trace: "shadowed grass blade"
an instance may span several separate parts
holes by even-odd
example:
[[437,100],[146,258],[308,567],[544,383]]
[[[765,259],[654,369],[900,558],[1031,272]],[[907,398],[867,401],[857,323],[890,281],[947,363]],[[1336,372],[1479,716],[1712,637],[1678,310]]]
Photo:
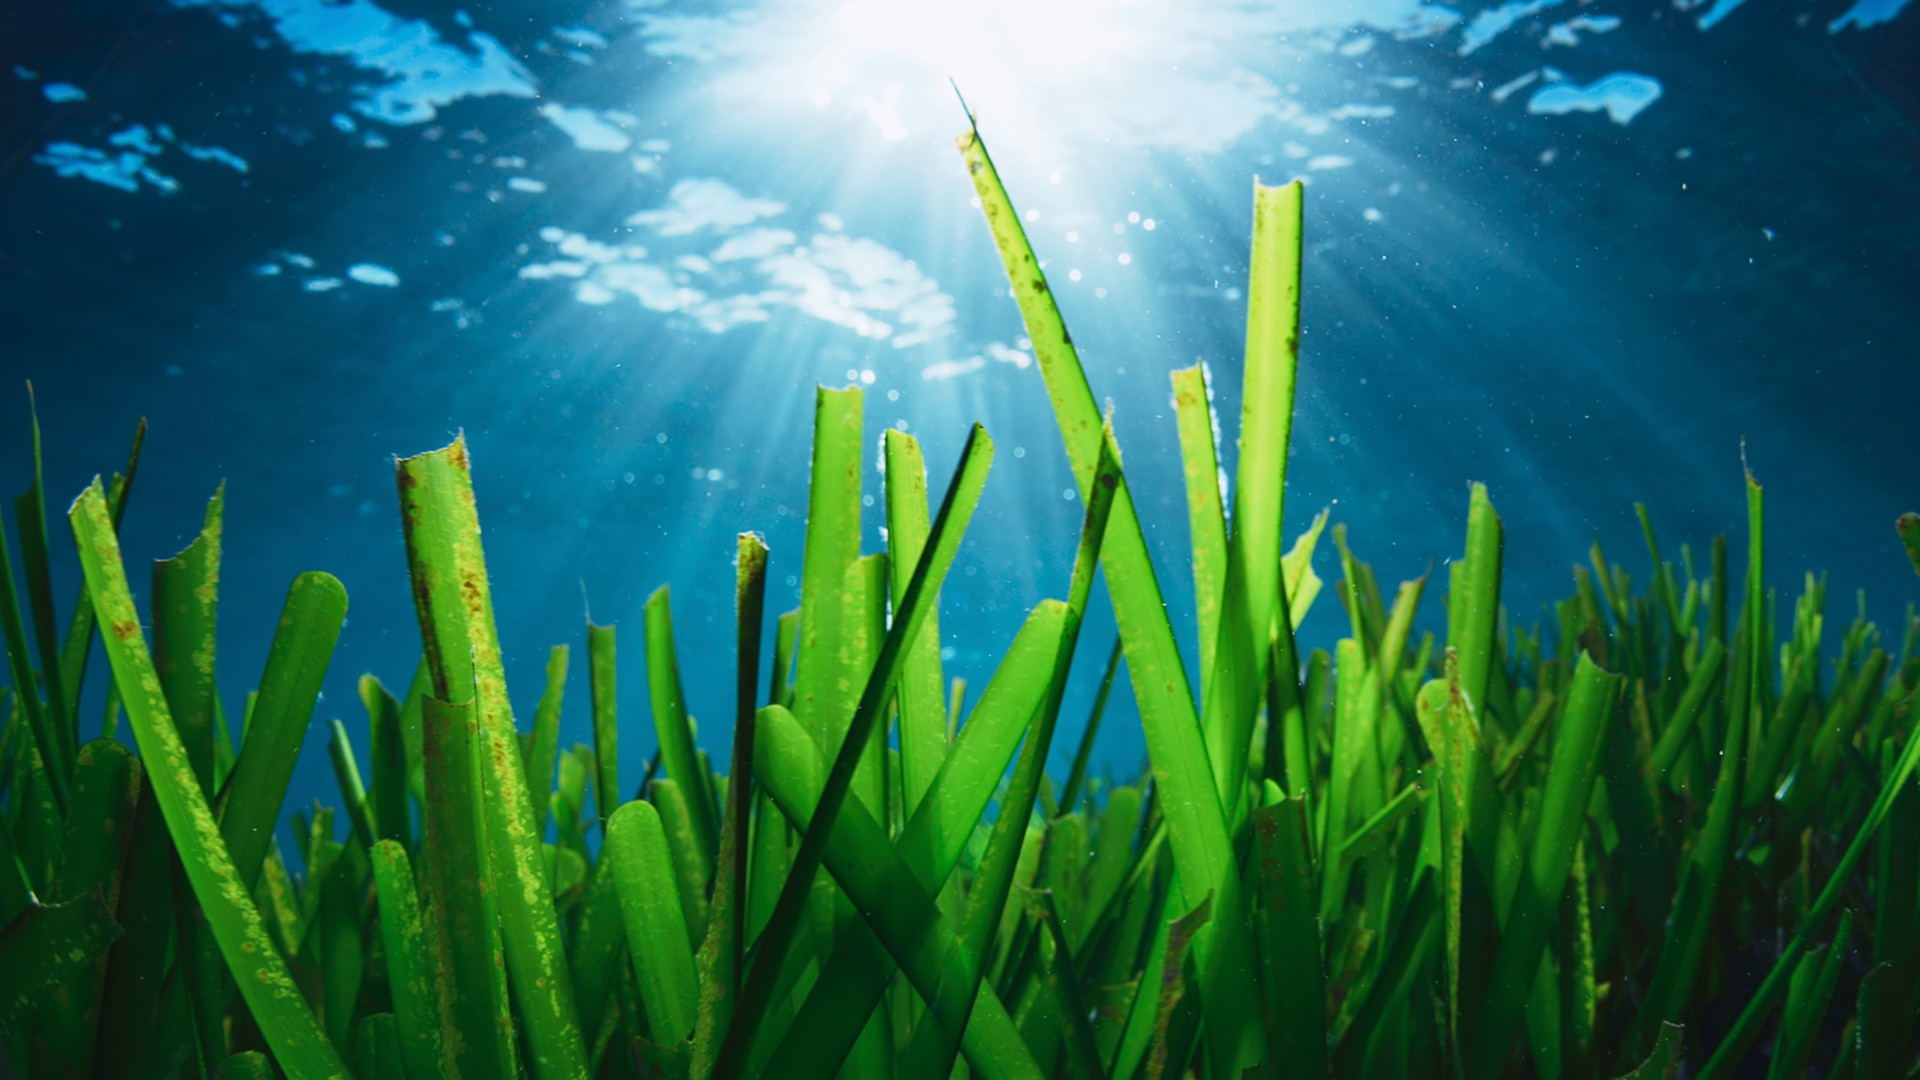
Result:
[[739,973],[746,942],[753,760],[756,731],[756,695],[764,620],[765,583],[768,549],[758,533],[740,533],[736,547],[736,712],[709,930],[698,956],[700,1002],[691,1074],[704,1077],[711,1069],[739,990]]
[[153,790],[181,856],[181,862],[223,955],[239,974],[234,980],[282,1070],[296,1078],[346,1075],[345,1066],[320,1029],[273,944],[195,780],[191,764],[168,715],[164,695],[146,649],[102,489],[97,481],[77,499],[69,514],[79,548],[82,567],[105,628],[106,650]]
[[1708,706],[1709,699],[1720,686],[1720,674],[1727,655],[1725,645],[1719,639],[1709,639],[1693,671],[1684,694],[1653,749],[1652,764],[1655,776],[1664,782],[1678,759],[1701,714]]
[[[56,788],[64,795],[70,787],[77,754],[77,722],[73,716],[63,678],[62,666],[52,594],[51,568],[44,493],[40,430],[32,384],[27,382],[34,471],[32,484],[14,503],[21,544],[22,564],[40,664],[40,678],[45,688],[47,721],[56,739],[55,746],[43,748],[49,770],[57,775]],[[16,684],[32,688],[32,682]]]
[[1822,949],[1806,953],[1797,964],[1793,973],[1768,1073],[1768,1080],[1788,1080],[1805,1076],[1815,1037],[1831,1001],[1843,963],[1852,927],[1852,914],[1844,911],[1832,942]]
[[1798,930],[1699,1075],[1702,1080],[1719,1080],[1730,1072],[1757,1033],[1759,1026],[1786,985],[1787,979],[1812,933],[1822,924],[1840,898],[1859,860],[1863,857],[1875,832],[1891,811],[1894,801],[1912,780],[1916,766],[1920,764],[1920,738],[1909,739],[1891,773],[1886,780],[1820,894],[1807,911]]
[[1123,655],[1122,643],[1116,636],[1098,689],[1066,780],[1062,787],[1058,802],[1064,812],[1073,812],[1082,793],[1091,752],[1099,731],[1106,707]]
[[1492,1077],[1505,1060],[1551,928],[1557,925],[1557,913],[1585,825],[1585,815],[1599,769],[1601,742],[1615,713],[1624,678],[1608,674],[1584,654],[1575,673],[1566,708],[1555,733],[1553,754],[1526,863],[1506,921],[1487,1000],[1471,1024],[1466,1049],[1469,1078]]
[[[118,906],[128,841],[133,836],[135,813],[143,785],[139,762],[124,745],[104,738],[82,745],[77,758],[73,794],[52,895],[55,901],[73,901],[97,890],[110,913]],[[101,1028],[99,1008],[109,957],[103,949],[90,970],[79,971],[61,992],[45,1001],[34,1036],[33,1069],[35,1075],[74,1077],[90,1076],[97,1029]]]
[[510,979],[524,1024],[533,1071],[540,1077],[578,1077],[588,1066],[543,852],[507,691],[464,438],[446,448],[396,462],[407,551],[422,632],[437,697],[473,695],[491,871]]
[[96,889],[77,899],[58,905],[34,904],[11,920],[0,934],[0,1029],[18,1031],[16,1025],[39,1009],[49,995],[87,976],[121,931],[113,921],[101,893]]
[[429,986],[436,988],[437,1027],[443,1074],[467,1080],[489,1080],[513,1075],[514,1047],[503,972],[502,942],[497,919],[496,889],[475,886],[490,880],[491,852],[487,843],[483,787],[478,757],[484,744],[469,704],[448,704],[432,697],[423,699],[423,755],[427,793],[422,830],[424,912],[422,922],[430,965]]
[[441,1074],[442,1034],[439,1015],[442,990],[437,986],[415,887],[414,876],[405,848],[395,840],[385,838],[374,845],[371,855],[384,951],[388,967],[388,982],[394,1005],[395,1040],[407,1074],[428,1077]]
[[345,618],[348,598],[340,581],[327,573],[307,572],[296,577],[289,590],[270,649],[239,756],[225,792],[220,831],[246,888],[250,891],[258,877],[329,662]]
[[[1196,933],[1195,949],[1203,976],[1203,997],[1218,1009],[1207,1017],[1214,1077],[1233,1080],[1266,1058],[1249,936],[1231,839],[1187,677],[1148,554],[1143,529],[1124,480],[1115,492],[1111,520],[1100,552],[1170,836],[1170,845],[1181,871],[1182,910],[1192,910],[1209,896],[1215,916]],[[976,129],[958,140],[1035,351],[1082,499],[1088,496],[1103,445],[1101,413],[1037,259]]]
[[1685,1027],[1662,1021],[1656,1044],[1647,1059],[1618,1080],[1680,1080],[1683,1064],[1683,1042]]
[[412,849],[411,814],[407,799],[407,764],[399,716],[400,704],[373,675],[363,675],[358,684],[358,690],[369,717],[370,754],[372,775],[371,807],[377,837],[398,841],[405,849]]
[[1920,573],[1920,514],[1910,512],[1902,515],[1896,522],[1896,530],[1910,559],[1914,566],[1916,573]]
[[[1656,969],[1627,1047],[1630,1054],[1645,1046],[1653,1035],[1652,1024],[1681,1019],[1710,937],[1722,879],[1732,853],[1732,839],[1741,798],[1741,778],[1748,749],[1746,720],[1738,705],[1747,699],[1740,674],[1744,667],[1738,647],[1753,637],[1752,629],[1762,616],[1763,606],[1752,601],[1763,591],[1760,580],[1764,507],[1761,488],[1749,472],[1745,478],[1750,534],[1749,601],[1735,645],[1731,696],[1718,771],[1704,826],[1690,845],[1690,858],[1682,867]],[[1716,571],[1716,591],[1725,575]]]
[[[39,681],[32,662],[26,631],[15,588],[11,553],[4,522],[0,520],[0,632],[4,637],[13,684],[13,697],[27,718],[29,731],[44,760],[58,761],[62,735],[52,720],[47,706],[40,696]],[[49,792],[59,814],[65,815],[68,796],[65,771],[56,768]]]
[[173,846],[150,788],[144,788],[130,825],[129,847],[115,916],[126,934],[110,951],[100,1007],[101,1015],[116,1017],[112,1030],[97,1032],[94,1044],[96,1072],[104,1076],[131,1076],[144,1067],[154,1049],[162,990],[173,932]]
[[[597,626],[589,620],[587,628],[591,714],[596,768],[591,778],[598,815],[604,820],[609,818],[622,800],[618,776],[618,738],[616,664],[616,626]],[[550,791],[551,774],[536,782],[529,760],[528,790],[537,795]],[[674,688],[677,696],[677,673]],[[557,744],[557,728],[554,735]]]
[[1260,946],[1265,976],[1264,998],[1271,1062],[1283,1065],[1288,1075],[1327,1076],[1329,1036],[1326,1021],[1326,990],[1314,896],[1315,886],[1304,797],[1282,797],[1276,784],[1267,786],[1267,806],[1252,815],[1260,888],[1255,914],[1255,934]]
[[554,789],[559,723],[569,663],[570,650],[566,644],[551,646],[545,672],[547,683],[537,706],[535,721],[527,757],[527,788],[533,800],[536,820],[544,823],[548,810],[548,796]]

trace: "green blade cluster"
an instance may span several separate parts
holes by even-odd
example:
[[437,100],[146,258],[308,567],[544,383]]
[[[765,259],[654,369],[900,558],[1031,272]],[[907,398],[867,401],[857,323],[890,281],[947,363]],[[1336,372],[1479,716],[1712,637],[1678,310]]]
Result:
[[[1388,590],[1325,509],[1286,540],[1285,497],[1299,355],[1304,188],[1256,186],[1237,430],[1222,432],[1207,367],[1172,372],[1195,609],[1170,613],[1118,443],[1010,196],[975,129],[959,145],[1028,333],[1084,508],[1071,575],[1031,609],[974,695],[944,667],[957,613],[939,608],[994,460],[993,441],[975,425],[936,504],[918,439],[889,429],[879,447],[885,486],[871,494],[862,389],[817,389],[804,544],[776,553],[754,532],[735,538],[732,700],[677,628],[666,585],[647,598],[627,654],[646,684],[621,695],[618,626],[592,623],[524,672],[501,653],[467,440],[395,463],[403,536],[421,641],[417,665],[358,678],[367,727],[315,711],[348,608],[341,581],[317,570],[295,576],[252,691],[223,700],[216,651],[226,489],[216,491],[194,542],[153,566],[150,645],[116,535],[145,430],[122,477],[89,486],[68,511],[84,584],[61,636],[39,462],[0,539],[0,625],[8,668],[0,740],[0,1072],[30,1076],[745,1078],[1560,1078],[1759,1075],[1896,1076],[1920,1059],[1920,790],[1920,616],[1885,636],[1864,614],[1829,627],[1824,577],[1784,596],[1765,576],[1765,492],[1749,473],[1745,581],[1717,538],[1706,560],[1665,555],[1645,507],[1635,507],[1650,566],[1643,588],[1595,542],[1566,596],[1529,624],[1504,596],[1505,526],[1484,483],[1464,491],[1464,544],[1437,585],[1424,574]],[[1099,769],[1095,741],[1122,681],[1137,705],[1149,760],[1137,776]],[[340,802],[285,807],[295,762],[313,728],[324,731]],[[1319,649],[1295,636],[1324,585],[1313,560],[1330,534],[1345,632]],[[1048,775],[1071,686],[1093,699],[1060,784]],[[769,568],[787,557],[799,572],[798,610],[766,618]],[[508,669],[543,686],[524,725],[508,696]],[[82,688],[102,685],[102,738],[82,740]],[[696,716],[732,716],[731,747],[702,746]],[[863,506],[884,506],[884,550],[863,551]],[[573,644],[584,646],[586,693],[567,694]],[[1920,516],[1895,527],[1920,570]],[[86,676],[96,634],[107,671]],[[621,746],[652,760],[622,773]]]

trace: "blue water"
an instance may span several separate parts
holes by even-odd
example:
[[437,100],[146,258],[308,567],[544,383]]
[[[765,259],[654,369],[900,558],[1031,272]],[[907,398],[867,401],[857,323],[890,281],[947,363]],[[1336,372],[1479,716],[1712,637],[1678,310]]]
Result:
[[[658,584],[671,585],[691,706],[716,750],[731,718],[732,535],[758,528],[771,543],[774,610],[795,605],[814,384],[861,384],[870,444],[891,424],[923,439],[937,488],[976,418],[1001,448],[982,508],[942,599],[949,670],[978,686],[1034,601],[1064,594],[1080,511],[1038,372],[951,138],[966,125],[948,78],[967,95],[1054,284],[1098,396],[1113,401],[1119,438],[1175,622],[1192,656],[1192,587],[1168,371],[1205,360],[1229,431],[1236,422],[1252,180],[1308,179],[1305,330],[1287,512],[1289,536],[1326,506],[1390,588],[1461,551],[1468,481],[1486,481],[1507,525],[1505,599],[1519,622],[1566,593],[1594,538],[1644,582],[1648,563],[1631,504],[1649,503],[1670,558],[1723,532],[1742,550],[1741,448],[1769,494],[1768,582],[1796,593],[1805,570],[1830,570],[1829,633],[1851,618],[1856,588],[1891,634],[1919,592],[1890,524],[1920,503],[1919,64],[1907,0],[1515,2],[1485,8],[1396,0],[1200,4],[1184,0],[722,4],[513,2],[457,8],[424,0],[107,0],[88,6],[6,5],[0,32],[0,490],[28,484],[25,378],[37,389],[52,508],[121,462],[137,418],[153,425],[123,535],[133,580],[191,539],[215,485],[228,484],[218,663],[230,713],[256,679],[287,582],[307,568],[340,575],[352,607],[316,716],[364,730],[353,681],[365,670],[403,688],[420,648],[401,547],[390,459],[469,437],[511,689],[529,717],[548,644],[583,644],[584,615],[620,625],[624,776],[651,755],[639,607]],[[1113,626],[1098,599],[1055,753],[1071,753]],[[1119,693],[1096,760],[1127,774],[1145,753],[1128,694]],[[321,736],[309,738],[291,802],[335,797]],[[1346,623],[1329,591],[1302,628],[1308,645],[1330,647]],[[570,684],[562,740],[589,740],[583,654]],[[60,603],[78,586],[75,562],[58,542]],[[879,507],[868,510],[865,550],[882,550]],[[84,706],[93,732],[102,700],[97,677]],[[1339,577],[1330,543],[1316,566]]]

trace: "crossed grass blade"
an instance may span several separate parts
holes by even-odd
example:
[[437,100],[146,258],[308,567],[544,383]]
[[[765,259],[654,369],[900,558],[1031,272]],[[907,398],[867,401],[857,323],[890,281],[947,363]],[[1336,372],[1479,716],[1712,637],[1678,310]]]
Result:
[[133,605],[103,489],[97,481],[79,497],[69,512],[87,582],[106,627],[106,650],[154,792],[212,934],[229,966],[246,973],[234,981],[281,1068],[292,1078],[347,1076],[345,1065],[316,1022],[272,942],[200,789],[186,750],[174,728]]
[[904,647],[919,630],[952,561],[978,499],[992,460],[992,442],[977,423],[973,428],[922,553],[840,746],[766,927],[757,942],[739,1002],[715,1065],[714,1077],[729,1080],[742,1072],[758,1026],[772,999],[774,987],[825,852],[835,821],[844,806],[869,735],[890,703],[899,676]]

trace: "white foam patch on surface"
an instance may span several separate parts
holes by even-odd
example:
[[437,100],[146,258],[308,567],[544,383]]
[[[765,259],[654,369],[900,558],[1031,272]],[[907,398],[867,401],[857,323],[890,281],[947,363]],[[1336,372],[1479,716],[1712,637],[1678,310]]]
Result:
[[152,157],[161,154],[165,148],[156,140],[152,131],[145,124],[135,124],[107,136],[109,145]]
[[557,41],[575,48],[606,49],[609,45],[609,41],[605,36],[589,28],[576,26],[568,27],[555,26],[550,30]]
[[1540,70],[1536,69],[1527,72],[1494,88],[1489,95],[1495,103],[1503,103],[1513,94],[1539,80],[1541,76]]
[[368,0],[172,0],[179,7],[210,7],[225,15],[254,9],[271,22],[276,33],[294,52],[343,57],[355,66],[387,76],[384,84],[357,87],[352,108],[364,116],[393,125],[425,123],[435,117],[439,109],[469,97],[500,96],[534,98],[538,87],[531,73],[492,36],[478,31],[467,34],[470,50],[448,42],[425,20],[402,18]]
[[1615,123],[1625,125],[1662,95],[1662,84],[1652,77],[1633,73],[1621,72],[1608,75],[1584,87],[1565,82],[1556,83],[1536,91],[1528,101],[1527,112],[1538,114],[1563,115],[1573,111],[1592,112],[1604,110]]
[[632,122],[634,118],[620,113],[603,113],[584,106],[567,106],[551,103],[541,106],[540,114],[571,138],[577,148],[588,151],[616,153],[624,152],[632,145],[633,139],[623,132],[618,125],[621,121]]
[[203,146],[181,143],[179,149],[194,160],[212,162],[224,165],[244,175],[249,171],[249,162],[221,146]]
[[1828,25],[1829,32],[1836,34],[1848,27],[1863,30],[1892,21],[1907,5],[1910,0],[1855,0],[1854,5]]
[[395,271],[382,265],[370,263],[358,263],[349,267],[347,273],[350,278],[363,284],[381,287],[397,287],[400,282],[400,277]]
[[726,231],[750,224],[761,218],[779,215],[787,209],[784,204],[770,199],[747,197],[723,181],[703,178],[682,180],[671,189],[666,206],[633,214],[626,219],[626,224],[649,228],[664,236],[683,236],[705,229]]
[[52,168],[59,177],[84,179],[131,193],[139,191],[143,184],[167,194],[175,193],[180,186],[175,179],[159,172],[147,164],[148,155],[129,150],[113,153],[68,142],[56,142],[47,145],[43,152],[34,156],[35,162]]
[[1600,34],[1612,32],[1622,26],[1622,20],[1615,16],[1593,16],[1581,15],[1550,26],[1542,43],[1543,48],[1555,45],[1573,47],[1579,44],[1581,33]]
[[1300,0],[1280,5],[1254,0],[1203,0],[1174,4],[1135,0],[1064,0],[1037,5],[1026,0],[985,0],[962,7],[935,0],[802,0],[749,13],[698,15],[656,10],[651,4],[633,4],[641,40],[653,55],[714,66],[709,86],[716,101],[766,109],[823,110],[851,115],[882,140],[945,137],[954,115],[949,77],[955,79],[981,113],[994,117],[1000,146],[1072,141],[1213,153],[1272,117],[1285,123],[1289,100],[1261,70],[1292,35],[1357,28],[1407,38],[1436,34],[1460,21],[1453,8],[1420,0]]
[[570,281],[577,301],[600,306],[627,296],[649,310],[684,316],[715,334],[739,325],[767,321],[778,308],[792,310],[863,337],[906,349],[949,333],[955,318],[954,301],[912,261],[876,240],[833,232],[815,234],[803,245],[795,231],[758,223],[787,212],[781,202],[748,196],[716,179],[681,180],[670,192],[665,205],[631,215],[626,224],[651,233],[661,249],[630,243],[607,243],[552,225],[539,233],[556,257],[524,265],[517,272],[524,281]]
[[84,90],[73,84],[65,82],[49,82],[42,87],[42,93],[46,100],[54,104],[61,104],[86,101],[89,97]]
[[983,369],[988,363],[983,357],[976,355],[961,359],[937,361],[924,366],[921,371],[921,378],[928,381],[939,381],[959,377]]
[[1703,15],[1696,21],[1700,30],[1705,31],[1711,29],[1744,4],[1746,0],[1715,0],[1710,10]]
[[1462,32],[1458,55],[1466,56],[1487,45],[1522,20],[1548,8],[1557,6],[1565,0],[1509,0],[1496,7],[1485,9],[1472,18]]

